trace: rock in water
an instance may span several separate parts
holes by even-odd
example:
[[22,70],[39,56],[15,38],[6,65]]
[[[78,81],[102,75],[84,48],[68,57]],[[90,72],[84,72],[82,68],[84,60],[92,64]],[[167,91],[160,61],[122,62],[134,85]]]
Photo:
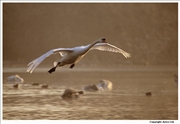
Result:
[[13,75],[8,77],[7,76],[7,81],[10,83],[23,83],[24,81],[25,80],[18,75]]
[[61,97],[64,99],[67,98],[78,98],[83,94],[85,93],[82,91],[77,91],[73,89],[69,88],[67,89],[66,89]]

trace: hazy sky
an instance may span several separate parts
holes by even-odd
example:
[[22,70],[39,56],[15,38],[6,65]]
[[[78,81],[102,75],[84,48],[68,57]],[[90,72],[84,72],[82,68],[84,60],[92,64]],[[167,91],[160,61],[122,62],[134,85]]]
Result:
[[[113,64],[118,65],[122,64],[135,65],[160,65],[165,64],[177,65],[178,57],[178,3],[144,3],[71,3],[3,3],[3,58],[4,64],[9,62],[26,64],[36,58],[48,51],[54,48],[65,47],[72,47],[82,45],[86,45],[101,37],[106,37],[109,43],[115,45],[132,54],[131,59],[125,59],[122,55],[118,54],[98,51],[92,51],[86,56],[81,64]],[[54,57],[52,61],[54,61],[59,58]],[[48,58],[44,63],[51,61]]]

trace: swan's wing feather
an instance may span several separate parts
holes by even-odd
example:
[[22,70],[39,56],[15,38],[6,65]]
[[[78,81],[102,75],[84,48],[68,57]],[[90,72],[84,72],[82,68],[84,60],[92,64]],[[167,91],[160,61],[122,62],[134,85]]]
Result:
[[72,52],[73,50],[69,48],[56,48],[58,49],[53,49],[42,55],[28,64],[27,66],[29,66],[27,70],[27,72],[28,72],[32,73],[35,68],[46,58],[53,54],[60,53],[60,54],[62,57],[69,52]]
[[131,54],[126,52],[123,50],[115,46],[108,43],[98,43],[94,45],[90,50],[95,50],[93,49],[104,51],[114,52],[123,54],[126,58],[132,57],[131,56]]
[[62,57],[68,55],[66,54],[73,51],[73,49],[71,48],[56,48],[58,49],[53,49],[54,53],[53,51],[54,54],[59,53]]

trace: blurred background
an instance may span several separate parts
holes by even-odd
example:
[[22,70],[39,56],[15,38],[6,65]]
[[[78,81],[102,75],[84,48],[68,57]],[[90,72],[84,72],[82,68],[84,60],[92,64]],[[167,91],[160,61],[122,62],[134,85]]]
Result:
[[[178,119],[178,47],[178,3],[3,3],[3,119],[8,120],[53,119],[59,120],[64,119],[88,119],[131,120],[135,119],[140,120],[169,120]],[[26,72],[27,64],[48,51],[55,48],[64,47],[74,47],[89,44],[102,37],[106,37],[108,42],[132,54],[131,58],[126,59],[123,55],[109,52],[95,51],[91,51],[71,70],[67,67],[56,70],[56,73],[50,74],[46,72],[53,66],[53,62],[60,59],[59,55],[53,55],[43,61],[32,74]],[[85,86],[98,83],[100,79],[106,79],[113,83],[113,91],[108,91],[90,92],[86,91],[82,98],[70,101],[62,100],[61,96],[68,87],[81,90]],[[17,74],[24,79],[24,83],[20,84],[15,89],[14,85],[8,82],[7,77]],[[49,85],[47,89],[42,89],[43,84]],[[32,86],[37,82],[40,86]]]
[[[86,45],[102,37],[106,37],[108,42],[132,54],[132,58],[127,59],[121,55],[108,52],[92,51],[77,64],[80,66],[87,65],[91,66],[110,65],[110,66],[125,65],[178,65],[178,3],[3,3],[3,66],[27,65],[31,61],[48,51],[54,48],[65,47],[72,47]],[[41,63],[43,64],[48,64],[59,59],[59,55],[50,56],[54,59],[47,59]]]

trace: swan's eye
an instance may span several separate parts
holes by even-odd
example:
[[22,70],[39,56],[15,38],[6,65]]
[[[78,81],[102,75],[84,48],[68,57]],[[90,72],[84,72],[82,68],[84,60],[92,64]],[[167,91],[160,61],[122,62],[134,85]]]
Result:
[[102,38],[102,41],[106,43],[107,43],[106,39],[104,38]]
[[102,41],[105,41],[107,39],[103,38],[102,37]]

